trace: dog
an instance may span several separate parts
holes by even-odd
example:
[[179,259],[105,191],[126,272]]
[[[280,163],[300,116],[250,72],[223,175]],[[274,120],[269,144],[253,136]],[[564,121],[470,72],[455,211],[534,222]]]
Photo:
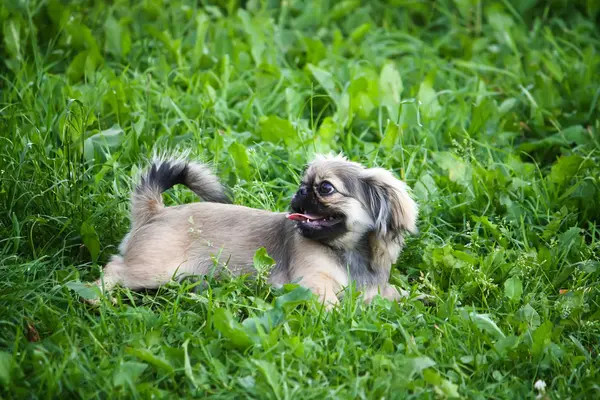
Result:
[[[253,261],[256,251],[263,247],[276,263],[269,274],[269,283],[277,287],[293,282],[310,289],[329,309],[339,303],[344,288],[354,282],[368,304],[378,294],[390,300],[400,299],[400,292],[389,283],[390,270],[403,249],[405,235],[417,233],[418,206],[410,195],[408,186],[383,168],[367,168],[342,156],[318,155],[306,168],[300,186],[292,198],[290,212],[273,212],[231,204],[227,191],[208,166],[181,158],[155,158],[150,166],[141,176],[132,194],[131,228],[119,247],[120,255],[113,256],[103,270],[103,277],[94,283],[104,293],[108,293],[118,284],[133,290],[155,289],[171,280],[207,274],[216,270],[227,270],[236,275],[256,273]],[[162,193],[177,184],[184,184],[204,201],[169,207],[164,206]]]

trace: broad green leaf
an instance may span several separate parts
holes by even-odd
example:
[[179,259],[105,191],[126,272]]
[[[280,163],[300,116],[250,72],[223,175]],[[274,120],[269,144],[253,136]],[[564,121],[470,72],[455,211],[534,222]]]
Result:
[[14,58],[20,62],[22,58],[21,49],[21,25],[18,19],[13,19],[4,20],[3,27],[4,44],[8,53]]
[[469,315],[471,319],[475,324],[479,328],[493,335],[498,339],[502,339],[506,337],[505,335],[499,328],[496,324],[490,317],[489,315],[472,312]]
[[13,356],[9,353],[5,351],[0,350],[0,384],[6,387],[10,385],[12,378],[12,372],[14,365]]
[[64,284],[67,288],[74,291],[78,295],[83,298],[87,300],[91,300],[96,299],[100,296],[101,292],[99,288],[95,284],[86,283],[78,281],[71,281]]
[[591,131],[580,125],[574,125],[561,130],[559,133],[569,144],[573,143],[577,145],[594,144],[594,137]]
[[339,125],[343,127],[347,127],[352,121],[354,117],[353,111],[350,105],[350,94],[345,90],[340,97],[339,103],[337,109],[334,119]]
[[210,20],[206,15],[200,11],[196,17],[196,31],[194,48],[193,53],[193,63],[197,68],[200,64],[200,62],[205,53],[205,39],[209,28]]
[[506,337],[497,341],[494,345],[494,347],[498,353],[505,357],[508,354],[509,350],[515,349],[519,343],[519,337],[512,335]]
[[269,142],[276,143],[283,141],[288,145],[293,144],[297,139],[296,131],[290,122],[277,116],[272,115],[267,117],[264,116],[259,119],[259,129],[262,139]]
[[431,119],[437,117],[441,111],[442,108],[437,97],[437,94],[432,85],[432,79],[427,79],[421,83],[417,97],[421,104],[421,110],[423,115]]
[[383,67],[380,74],[379,83],[379,87],[382,99],[381,103],[386,107],[391,118],[394,122],[398,121],[398,114],[401,97],[403,90],[403,83],[399,72],[393,62],[387,62]]
[[292,308],[299,304],[301,304],[311,300],[313,295],[310,289],[300,286],[298,286],[291,291],[283,295],[278,297],[275,301],[275,306],[283,308]]
[[600,261],[586,260],[581,264],[581,270],[586,273],[593,274],[591,273],[596,273],[600,268]]
[[457,156],[449,152],[435,152],[433,155],[433,159],[440,167],[448,172],[448,176],[451,181],[466,185],[470,183],[472,175],[472,169],[467,163]]
[[160,41],[163,45],[165,50],[168,50],[165,53],[169,55],[173,60],[179,64],[180,60],[180,52],[181,40],[176,40],[172,38],[170,31],[166,30],[161,31],[157,27],[150,25],[147,29],[147,33],[151,35],[154,38]]
[[252,334],[257,334],[260,330],[269,333],[274,328],[283,323],[285,319],[285,315],[283,310],[279,307],[275,307],[265,312],[259,317],[250,317],[245,320],[241,324],[246,331]]
[[327,57],[327,49],[321,40],[316,37],[303,37],[302,41],[306,49],[307,62],[311,64],[317,64],[322,60]]
[[425,371],[424,370],[423,375],[426,382],[434,386],[435,391],[439,396],[453,398],[460,397],[458,390],[458,386],[446,379],[439,375],[439,373],[432,369],[429,369]]
[[143,348],[127,348],[126,352],[142,360],[169,374],[173,374],[175,370],[174,369],[167,360],[154,354],[150,350]]
[[80,229],[80,233],[82,237],[82,241],[90,253],[92,261],[95,263],[98,259],[100,251],[100,243],[99,238],[93,226],[86,222],[83,222]]
[[476,5],[473,0],[455,0],[453,1],[460,14],[465,18],[469,18],[472,12],[474,6],[476,6]]
[[[425,381],[430,384],[436,386],[440,385],[442,381],[442,377],[433,369],[430,369],[423,372],[423,376]],[[470,358],[473,359],[472,355]],[[462,361],[465,362],[467,361]]]
[[139,377],[144,371],[147,367],[147,364],[133,361],[127,361],[120,364],[113,374],[113,385],[117,387],[126,385],[133,386],[136,382]]
[[476,257],[469,253],[462,251],[453,249],[452,251],[452,255],[458,259],[472,265],[476,265],[478,261]]
[[436,362],[432,359],[426,356],[421,356],[419,357],[415,357],[410,359],[411,371],[410,376],[414,376],[416,374],[420,374],[426,369],[435,366]]
[[441,384],[440,386],[443,393],[445,395],[450,398],[456,398],[460,397],[460,395],[458,391],[458,385],[457,385],[446,379],[443,379]]
[[337,127],[332,117],[327,116],[323,121],[319,127],[317,135],[324,142],[329,144],[333,140],[335,136],[337,131]]
[[558,239],[559,248],[562,253],[566,253],[577,252],[584,244],[584,240],[581,234],[582,230],[578,227],[571,227],[565,232],[560,235]]
[[479,217],[475,216],[471,216],[472,220],[479,223],[483,226],[487,233],[491,234],[494,238],[502,247],[507,248],[508,244],[506,237],[502,233],[496,224],[490,221],[487,216],[483,216]]
[[514,276],[505,281],[504,286],[504,290],[505,296],[509,298],[510,300],[515,302],[520,300],[523,292],[523,288],[521,280],[518,277]]
[[382,139],[380,143],[382,147],[383,147],[389,150],[393,148],[401,134],[399,126],[391,120],[388,120],[388,123]]
[[118,58],[126,56],[130,50],[131,46],[131,36],[128,27],[119,23],[114,17],[110,16],[105,20],[104,29],[106,37],[105,46],[105,50]]
[[541,319],[538,313],[530,304],[526,304],[517,312],[515,316],[517,321],[525,323],[531,328],[535,329],[540,325]]
[[128,25],[123,23],[124,22],[120,22],[121,26],[121,41],[120,39],[121,55],[122,57],[126,57],[129,53],[131,50],[132,42],[130,30]]
[[244,349],[253,345],[254,341],[243,328],[241,324],[233,318],[232,314],[226,309],[222,308],[218,308],[214,311],[213,320],[216,329],[236,347]]
[[377,73],[369,68],[363,68],[358,74],[351,82],[346,93],[349,95],[350,105],[352,110],[364,119],[369,118],[371,113],[375,108],[379,99],[379,86]]
[[275,265],[275,261],[268,255],[267,251],[264,247],[260,247],[255,253],[253,260],[255,269],[259,271],[267,271],[271,269]]
[[186,377],[188,378],[194,387],[197,387],[198,385],[195,378],[191,365],[188,349],[188,347],[190,339],[188,338],[183,344],[182,346],[184,351],[184,368]]
[[498,108],[498,113],[501,115],[505,114],[512,110],[514,108],[518,101],[516,98],[508,98],[502,102]]
[[67,7],[61,3],[61,0],[49,0],[47,3],[47,9],[48,15],[54,24],[60,25],[63,20],[68,19],[69,15],[65,15],[69,11]]
[[237,380],[239,385],[246,390],[254,390],[256,387],[256,383],[255,378],[251,375],[247,375],[242,377],[238,377]]
[[486,8],[486,12],[488,21],[491,26],[498,32],[504,35],[507,34],[514,25],[514,22],[510,15],[504,12],[502,7],[498,4],[494,4],[493,6]]
[[435,197],[439,191],[439,189],[435,181],[432,176],[428,173],[424,173],[419,179],[415,185],[414,188],[415,197],[422,200],[426,204],[430,198],[435,198]]
[[110,128],[97,133],[87,138],[84,142],[84,157],[86,161],[90,161],[94,160],[95,150],[99,150],[105,148],[111,151],[116,151],[121,145],[124,139],[124,131],[120,126],[115,124]]
[[333,4],[335,4],[330,13],[330,18],[334,20],[339,19],[348,15],[358,7],[360,6],[360,1],[356,0],[343,0],[341,1]]
[[591,358],[590,352],[585,348],[581,341],[576,338],[575,336],[569,334],[569,338],[584,357],[588,359]]
[[134,126],[134,130],[138,138],[144,133],[144,129],[146,124],[146,119],[145,115],[141,114],[135,123]]
[[547,57],[542,57],[542,61],[545,67],[558,83],[562,82],[564,78],[564,74],[561,67],[560,68],[560,64],[556,63],[555,63]]
[[407,131],[412,128],[422,126],[420,119],[421,119],[420,114],[419,106],[417,101],[409,102],[408,101],[404,102],[401,101],[400,105],[399,126],[402,131]]
[[594,140],[592,134],[590,132],[580,125],[575,125],[564,129],[552,135],[541,138],[543,139],[529,141],[521,144],[518,149],[525,152],[531,152],[537,150],[554,148],[562,146],[567,147],[587,145],[594,145]]
[[484,129],[489,120],[493,118],[497,113],[495,104],[488,98],[483,98],[480,102],[473,107],[472,112],[469,128],[469,132],[474,135],[476,135],[485,130]]
[[264,32],[265,32],[264,26],[259,25],[256,20],[253,20],[250,14],[242,8],[239,8],[237,13],[242,23],[242,25],[249,37],[249,41],[251,48],[251,53],[256,65],[259,66],[264,62],[264,54],[267,48]]
[[298,110],[300,110],[304,101],[303,97],[300,93],[295,90],[291,88],[285,88],[286,108],[286,113],[289,119],[294,118],[294,116],[298,114]]
[[85,71],[86,61],[89,53],[86,49],[77,54],[72,60],[67,69],[66,74],[70,82],[72,83],[80,81],[84,77]]
[[228,151],[234,162],[236,175],[242,179],[248,181],[251,176],[251,170],[247,150],[245,146],[237,142],[233,142],[229,147]]
[[366,92],[358,92],[355,96],[351,97],[352,104],[354,111],[356,111],[361,118],[367,119],[375,108],[375,105],[369,96]]
[[571,155],[569,156],[561,156],[558,160],[552,167],[549,176],[549,180],[554,183],[560,185],[567,185],[571,179],[577,176],[577,174],[584,171],[593,165],[592,161],[577,155]]
[[372,25],[371,23],[365,23],[354,29],[350,35],[350,39],[354,42],[356,43],[360,42],[371,29]]
[[281,377],[278,371],[276,366],[272,363],[265,360],[251,360],[256,365],[275,395],[276,398],[281,398]]
[[334,79],[331,73],[316,66],[308,63],[307,67],[315,79],[326,92],[337,106],[339,102],[339,93],[335,85]]
[[537,328],[533,334],[532,353],[534,357],[538,357],[542,356],[546,348],[552,343],[551,338],[552,331],[553,329],[553,325],[551,321],[546,321],[541,325]]

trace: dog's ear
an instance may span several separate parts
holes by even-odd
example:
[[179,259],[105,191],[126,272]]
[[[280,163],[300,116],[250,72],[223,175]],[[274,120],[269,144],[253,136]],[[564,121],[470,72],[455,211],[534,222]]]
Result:
[[382,236],[387,236],[390,232],[394,237],[404,231],[414,234],[418,233],[417,225],[418,207],[416,203],[409,194],[407,185],[393,176],[391,172],[380,168],[365,169],[361,175],[362,187],[368,209],[374,221],[376,232]]

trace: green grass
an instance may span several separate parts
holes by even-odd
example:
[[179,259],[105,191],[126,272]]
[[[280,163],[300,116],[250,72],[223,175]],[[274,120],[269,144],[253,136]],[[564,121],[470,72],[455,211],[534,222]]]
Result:
[[[285,1],[280,8],[275,1],[220,1],[199,7],[192,1],[4,1],[0,7],[0,258],[0,398],[160,398],[213,396],[221,398],[444,398],[536,398],[535,381],[543,380],[548,398],[598,398],[600,394],[600,31],[600,8],[596,1],[369,1]],[[117,303],[93,308],[80,301],[77,283],[94,279],[127,230],[129,193],[135,171],[154,149],[190,148],[195,158],[211,162],[236,195],[236,204],[284,211],[304,165],[316,152],[339,151],[364,164],[389,168],[409,183],[421,208],[419,236],[411,237],[390,278],[399,287],[434,297],[428,304],[412,298],[394,304],[381,300],[367,307],[351,295],[336,312],[326,313],[300,288],[290,286],[277,292],[260,282],[242,279],[172,284],[155,292],[116,291]],[[177,187],[165,196],[169,204],[195,201],[193,194]]]

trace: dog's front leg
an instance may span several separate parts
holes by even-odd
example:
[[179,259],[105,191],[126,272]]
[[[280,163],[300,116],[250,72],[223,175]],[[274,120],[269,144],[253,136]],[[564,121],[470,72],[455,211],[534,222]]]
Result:
[[289,279],[309,289],[318,296],[320,301],[329,310],[339,303],[338,295],[344,287],[348,285],[348,276],[346,270],[340,267],[339,262],[335,254],[327,250],[321,245],[303,238],[299,238],[298,248],[302,248],[302,252],[297,254],[291,259],[287,270]]
[[337,295],[341,288],[339,284],[328,274],[324,272],[319,272],[302,277],[299,283],[300,285],[309,289],[319,297],[320,303],[324,304],[326,309],[330,309],[340,302]]
[[371,302],[375,296],[379,294],[382,297],[388,300],[393,301],[397,301],[404,297],[408,296],[407,292],[403,290],[401,292],[389,283],[381,285],[368,287],[363,290],[363,299],[367,304]]

